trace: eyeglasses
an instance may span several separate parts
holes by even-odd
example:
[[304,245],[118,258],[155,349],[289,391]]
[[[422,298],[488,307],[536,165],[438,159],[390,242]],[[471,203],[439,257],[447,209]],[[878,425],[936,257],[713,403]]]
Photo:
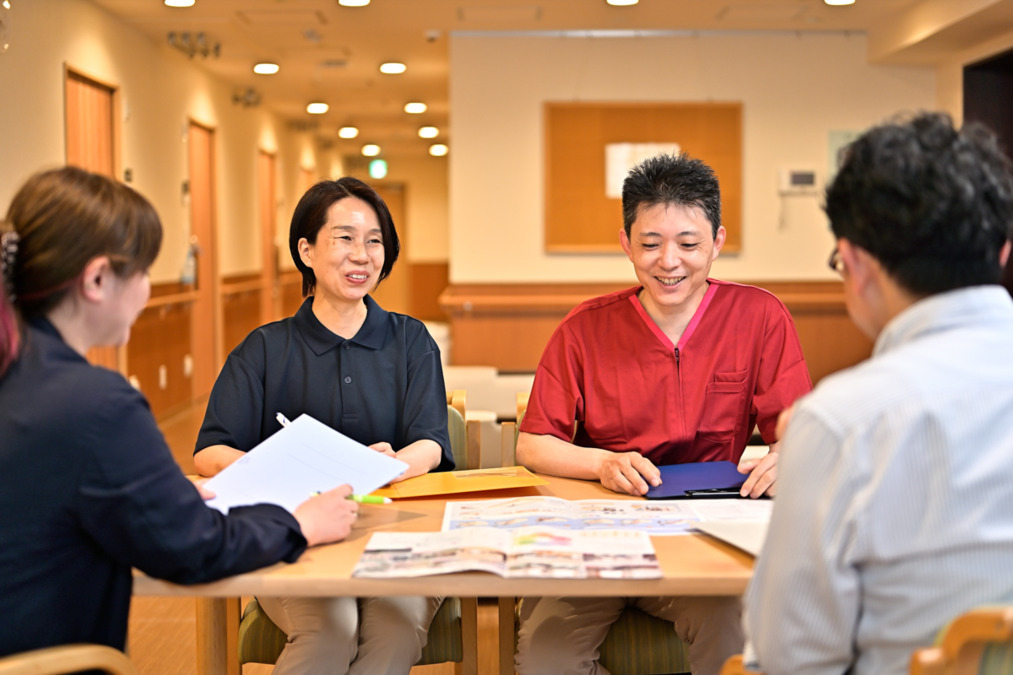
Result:
[[843,274],[844,269],[844,265],[837,247],[835,246],[828,260],[828,265],[831,270],[839,274]]

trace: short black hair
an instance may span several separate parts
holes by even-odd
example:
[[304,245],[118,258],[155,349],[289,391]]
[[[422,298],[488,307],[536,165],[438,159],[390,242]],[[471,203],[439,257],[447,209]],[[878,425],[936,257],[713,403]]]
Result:
[[387,278],[400,253],[400,242],[389,209],[375,189],[358,179],[346,176],[336,180],[323,180],[311,187],[301,198],[294,211],[290,227],[289,244],[294,263],[302,275],[302,294],[307,296],[314,292],[316,281],[313,269],[306,266],[299,255],[298,243],[303,237],[314,246],[319,233],[326,222],[329,209],[336,202],[348,197],[355,197],[368,203],[377,215],[382,235],[384,251],[384,261],[377,283]]
[[623,217],[625,234],[630,237],[632,226],[643,207],[650,207],[661,204],[675,204],[700,208],[711,225],[712,235],[716,237],[721,221],[721,202],[719,182],[712,168],[700,160],[692,158],[683,152],[677,155],[662,154],[645,160],[633,168],[624,180],[622,191]]
[[980,124],[971,123],[956,131],[950,117],[943,113],[921,113],[907,119],[899,118],[871,129],[843,150],[840,170],[827,190],[825,207],[834,236],[844,238],[869,252],[901,287],[920,297],[969,286],[998,283],[1001,273],[1000,252],[1011,233],[1013,218],[1013,181],[1010,161],[1003,153],[994,134]]

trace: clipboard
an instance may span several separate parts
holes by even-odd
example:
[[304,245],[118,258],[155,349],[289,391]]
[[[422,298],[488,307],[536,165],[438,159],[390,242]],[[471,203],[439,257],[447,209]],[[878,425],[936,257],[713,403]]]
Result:
[[715,461],[678,464],[658,467],[661,473],[661,485],[649,489],[645,496],[649,499],[675,499],[740,498],[739,490],[747,478],[746,474],[739,473],[736,463],[728,461]]

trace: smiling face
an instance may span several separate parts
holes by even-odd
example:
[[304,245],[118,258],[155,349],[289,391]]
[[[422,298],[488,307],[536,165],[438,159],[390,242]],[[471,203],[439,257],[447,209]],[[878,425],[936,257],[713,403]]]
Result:
[[708,287],[707,280],[712,262],[716,259],[725,240],[725,229],[719,226],[716,236],[712,234],[711,224],[699,208],[678,204],[657,204],[641,207],[628,236],[621,232],[621,245],[633,264],[637,278],[644,288],[639,297],[648,314],[657,322],[678,317],[689,318],[700,304]]
[[376,213],[368,203],[356,197],[347,197],[332,204],[328,210],[326,221],[317,234],[314,244],[303,238],[298,241],[300,258],[305,265],[313,270],[316,279],[315,294],[319,299],[331,304],[359,303],[378,282],[384,261],[383,236]]

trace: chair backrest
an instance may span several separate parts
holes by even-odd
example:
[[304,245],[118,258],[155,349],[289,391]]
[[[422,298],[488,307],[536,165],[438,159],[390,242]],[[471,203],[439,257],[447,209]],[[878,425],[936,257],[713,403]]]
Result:
[[529,392],[522,392],[517,394],[516,401],[516,422],[503,422],[501,425],[501,466],[516,466],[515,452],[517,439],[518,429],[525,413],[529,397]]
[[475,421],[468,421],[466,411],[466,390],[454,390],[447,393],[448,413],[448,430],[450,438],[452,452],[457,470],[479,468],[481,460],[481,429],[479,423]]
[[138,672],[124,653],[107,646],[92,644],[72,644],[45,648],[8,656],[0,659],[0,675],[60,675],[88,670],[97,670],[114,675],[138,675]]
[[991,675],[1013,673],[1013,605],[976,608],[962,614],[941,631],[935,647],[917,650],[912,656],[910,666],[911,675],[961,675],[966,674]]

